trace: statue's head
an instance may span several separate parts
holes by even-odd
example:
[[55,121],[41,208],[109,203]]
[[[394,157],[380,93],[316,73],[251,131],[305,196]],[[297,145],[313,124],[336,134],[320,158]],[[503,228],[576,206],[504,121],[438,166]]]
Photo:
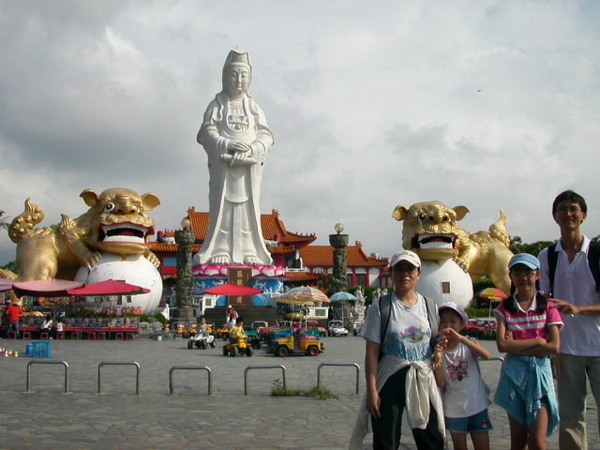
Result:
[[249,59],[248,53],[236,50],[231,50],[228,55],[225,62],[222,73],[222,78],[223,90],[232,95],[238,95],[247,92],[250,85],[252,73],[252,68]]

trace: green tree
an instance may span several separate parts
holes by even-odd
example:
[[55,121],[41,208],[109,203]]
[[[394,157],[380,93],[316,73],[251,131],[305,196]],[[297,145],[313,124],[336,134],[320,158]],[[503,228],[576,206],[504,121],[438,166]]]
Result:
[[4,216],[5,212],[0,210],[0,229],[4,229],[8,230],[9,226],[10,225],[8,221],[10,218]]
[[520,236],[514,236],[512,237],[511,237],[509,249],[514,253],[519,253],[520,248],[523,244],[522,239]]
[[[514,254],[521,253],[527,253],[532,255],[537,256],[542,249],[551,245],[557,241],[538,241],[531,243],[523,243],[521,237],[515,235],[511,240],[510,249]],[[600,235],[596,237],[600,239]]]
[[13,260],[4,265],[0,265],[0,269],[2,269],[10,271],[16,273],[18,273],[18,266],[16,261],[14,260]]

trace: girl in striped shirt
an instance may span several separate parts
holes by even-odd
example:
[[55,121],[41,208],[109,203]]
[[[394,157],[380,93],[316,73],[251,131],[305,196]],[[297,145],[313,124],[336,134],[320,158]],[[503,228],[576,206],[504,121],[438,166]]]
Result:
[[558,354],[560,346],[559,330],[562,326],[562,321],[559,313],[538,290],[538,284],[540,263],[538,259],[528,254],[522,253],[513,256],[509,262],[509,274],[511,281],[511,295],[502,302],[495,312],[498,324],[497,333],[497,347],[500,352],[506,352],[494,401],[507,411],[511,433],[511,450],[532,449],[546,449],[546,436],[551,435],[558,423],[559,418],[549,355]]

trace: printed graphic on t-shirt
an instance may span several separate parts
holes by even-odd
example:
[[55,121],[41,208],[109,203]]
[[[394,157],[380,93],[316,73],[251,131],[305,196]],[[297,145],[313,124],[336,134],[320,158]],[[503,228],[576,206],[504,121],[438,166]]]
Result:
[[411,325],[399,333],[388,333],[384,345],[384,352],[402,357],[407,360],[414,361],[422,361],[430,358],[431,354],[429,343],[431,333],[429,329],[422,326],[417,326]]
[[405,338],[404,339],[412,343],[416,343],[421,342],[424,338],[424,333],[421,327],[413,326],[409,326],[411,327],[406,328],[403,334],[401,335]]
[[468,362],[460,358],[456,358],[455,360],[448,364],[447,369],[448,374],[452,381],[462,381],[466,377],[468,377]]

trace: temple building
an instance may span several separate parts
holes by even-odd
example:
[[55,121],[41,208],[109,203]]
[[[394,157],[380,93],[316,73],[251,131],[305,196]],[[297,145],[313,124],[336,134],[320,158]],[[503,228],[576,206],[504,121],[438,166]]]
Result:
[[[261,214],[262,233],[274,264],[285,268],[285,284],[289,286],[306,285],[313,285],[324,275],[333,274],[333,247],[326,245],[311,245],[318,237],[314,234],[303,234],[293,233],[287,230],[277,210],[272,210],[271,214]],[[357,240],[353,246],[347,246],[347,268],[348,286],[391,286],[387,259],[367,255],[364,251],[361,243]],[[176,278],[177,268],[175,234],[174,230],[158,231],[157,241],[151,243],[150,249],[161,260],[161,274],[167,285]],[[208,230],[209,212],[197,212],[193,206],[187,210],[187,218],[195,235],[195,241],[192,245],[192,251],[195,255],[201,248]]]

